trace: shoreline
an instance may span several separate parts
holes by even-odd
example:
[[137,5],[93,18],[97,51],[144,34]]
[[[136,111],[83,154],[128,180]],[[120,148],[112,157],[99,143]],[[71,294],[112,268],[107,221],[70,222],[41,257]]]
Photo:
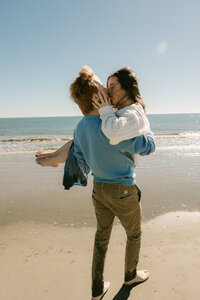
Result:
[[[88,176],[88,187],[73,186],[69,191],[64,190],[62,183],[64,164],[56,168],[38,166],[35,162],[34,154],[29,154],[7,155],[0,156],[0,163],[1,167],[0,174],[1,200],[0,198],[0,226],[2,226],[22,221],[38,223],[45,223],[55,225],[62,225],[69,227],[95,226],[96,222],[94,211],[91,198],[92,190],[92,175]],[[157,153],[141,160],[136,168],[136,183],[142,191],[142,215],[145,222],[168,212],[179,211],[200,211],[200,204],[199,199],[200,195],[199,186],[200,172],[198,159],[191,157],[182,157],[178,159]]]

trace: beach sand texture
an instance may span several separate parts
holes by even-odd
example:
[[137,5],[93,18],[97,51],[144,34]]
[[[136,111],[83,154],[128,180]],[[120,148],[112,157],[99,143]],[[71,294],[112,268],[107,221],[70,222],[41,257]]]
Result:
[[[69,191],[65,191],[61,185],[63,172],[63,166],[56,168],[42,168],[35,164],[33,152],[28,154],[5,154],[0,157],[1,170],[0,171],[0,280],[1,284],[0,293],[0,300],[66,300],[91,299],[91,272],[93,241],[95,232],[95,218],[91,200],[92,178],[89,178],[88,188],[75,187]],[[200,200],[199,181],[200,177],[199,162],[191,157],[179,160],[167,159],[153,155],[146,160],[147,164],[140,164],[137,169],[137,183],[142,190],[143,224],[142,246],[139,265],[139,269],[149,269],[151,273],[150,280],[132,290],[129,299],[146,300],[195,300],[199,298],[200,292],[199,280],[200,276]],[[105,270],[105,280],[110,280],[111,286],[104,299],[111,300],[121,287],[123,280],[124,257],[126,237],[122,227],[116,219],[107,255]]]
[[[6,226],[0,229],[0,280],[1,284],[0,299],[4,300],[65,300],[90,299],[90,276],[93,240],[95,229],[91,227],[73,228],[65,228],[61,226],[55,226],[44,224],[21,223]],[[172,299],[176,300],[195,300],[199,298],[200,290],[199,282],[200,274],[200,262],[199,258],[200,240],[200,213],[177,212],[170,213],[143,224],[143,238],[139,268],[149,269],[151,273],[150,279],[144,284],[132,289],[129,299],[148,300]],[[116,225],[113,230],[106,261],[105,274],[105,280],[111,280],[110,289],[104,299],[111,300],[120,288],[123,280],[123,271],[125,242],[126,238],[121,225]]]

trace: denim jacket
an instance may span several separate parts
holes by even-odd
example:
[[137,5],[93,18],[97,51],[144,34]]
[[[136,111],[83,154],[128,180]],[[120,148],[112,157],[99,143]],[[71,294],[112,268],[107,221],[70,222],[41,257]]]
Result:
[[87,176],[90,171],[89,167],[87,166],[83,168],[79,169],[81,168],[79,167],[75,156],[74,155],[74,142],[73,142],[70,148],[69,152],[68,157],[65,163],[64,169],[63,184],[65,189],[68,190],[74,185],[87,186],[87,182],[88,176]]

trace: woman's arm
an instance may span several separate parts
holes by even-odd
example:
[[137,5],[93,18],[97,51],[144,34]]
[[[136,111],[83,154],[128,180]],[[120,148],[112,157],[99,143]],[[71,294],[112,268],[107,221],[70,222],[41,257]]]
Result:
[[135,104],[132,108],[127,108],[127,110],[123,111],[120,116],[117,116],[109,103],[105,94],[99,94],[99,98],[100,102],[94,101],[94,107],[98,109],[102,123],[101,130],[110,141],[110,144],[117,144],[123,141],[139,136],[143,135],[150,131],[150,126],[147,118],[142,108],[139,104]]

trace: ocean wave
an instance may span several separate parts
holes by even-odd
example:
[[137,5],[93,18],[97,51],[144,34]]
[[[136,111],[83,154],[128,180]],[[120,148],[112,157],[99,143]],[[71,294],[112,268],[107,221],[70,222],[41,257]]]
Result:
[[200,138],[200,131],[198,132],[179,132],[169,133],[165,133],[155,134],[155,137],[158,138],[193,138],[191,137],[196,138]]
[[[67,141],[73,138],[71,137],[73,136],[62,137],[64,136],[48,136],[40,136],[38,137],[14,137],[0,138],[0,143],[27,142],[50,142]],[[155,138],[161,139],[180,138],[200,138],[200,131],[198,132],[183,132],[163,133],[154,133]]]
[[[29,154],[27,153],[34,154],[35,156],[36,150],[18,150],[12,151],[6,150],[8,151],[0,151],[0,155],[6,155],[21,154]],[[46,152],[45,150],[44,153]],[[50,152],[52,151],[47,151]]]
[[180,144],[182,145],[168,145],[158,146],[157,145],[156,150],[160,150],[164,151],[169,150],[175,150],[188,151],[199,150],[200,152],[200,145],[184,145]]
[[[34,136],[30,137],[26,136],[16,137],[18,136],[12,137],[5,137],[0,139],[0,154],[5,153],[17,153],[36,152],[37,150],[41,150],[45,152],[51,151],[55,151],[72,138],[69,134],[67,137],[61,136]],[[168,151],[179,152],[183,153],[184,151],[189,153],[196,152],[200,152],[200,132],[189,132],[163,134],[156,134],[155,136],[156,146],[156,150],[165,152]]]
[[57,138],[50,137],[39,137],[35,138],[15,138],[1,139],[0,142],[0,152],[9,153],[29,152],[41,150],[46,152],[48,151],[52,151],[56,150],[62,146],[66,143],[72,138],[69,137],[65,138],[61,137]]
[[29,137],[31,138],[28,137],[24,138],[14,138],[0,139],[0,142],[39,142],[48,141],[46,142],[55,141],[67,141],[71,139],[73,137]]

